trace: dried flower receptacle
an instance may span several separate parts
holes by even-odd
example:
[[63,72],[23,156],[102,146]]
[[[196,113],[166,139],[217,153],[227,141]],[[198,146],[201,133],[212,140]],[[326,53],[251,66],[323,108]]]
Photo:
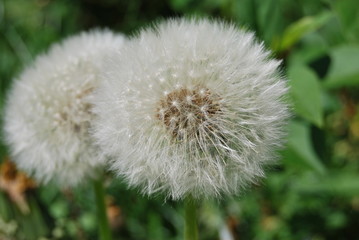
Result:
[[165,125],[168,130],[177,140],[195,138],[201,137],[201,132],[211,130],[212,132],[215,127],[214,121],[217,115],[220,114],[220,97],[216,94],[212,93],[207,87],[196,86],[191,88],[182,87],[164,95],[163,99],[159,100],[156,117]]

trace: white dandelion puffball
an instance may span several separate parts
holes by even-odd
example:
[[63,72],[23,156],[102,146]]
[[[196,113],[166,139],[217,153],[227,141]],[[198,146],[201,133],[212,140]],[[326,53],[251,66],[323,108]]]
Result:
[[60,186],[72,187],[78,184],[86,178],[93,178],[102,166],[104,161],[100,157],[98,147],[95,147],[89,132],[90,122],[94,115],[91,111],[92,107],[90,101],[93,92],[99,83],[99,71],[103,66],[105,57],[123,45],[125,38],[121,35],[116,35],[108,30],[97,30],[82,33],[69,38],[58,44],[53,45],[47,53],[40,56],[15,81],[13,87],[8,96],[5,112],[4,131],[6,140],[12,153],[12,160],[16,162],[19,167],[34,176],[36,180],[45,183],[53,179]]
[[137,187],[145,194],[164,193],[168,199],[181,199],[188,197],[198,199],[238,194],[243,187],[254,182],[264,175],[263,168],[274,159],[274,150],[282,144],[283,128],[288,118],[288,108],[283,99],[287,91],[286,82],[277,70],[281,62],[269,58],[270,52],[265,50],[263,44],[257,42],[253,34],[238,29],[234,26],[219,21],[178,19],[161,23],[154,28],[143,30],[116,54],[112,55],[105,68],[104,79],[94,97],[94,111],[96,115],[94,126],[94,135],[105,154],[111,158],[111,167],[132,186]]

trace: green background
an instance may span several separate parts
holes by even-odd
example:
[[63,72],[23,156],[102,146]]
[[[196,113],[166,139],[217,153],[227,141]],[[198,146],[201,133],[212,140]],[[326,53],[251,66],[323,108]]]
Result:
[[[227,20],[256,32],[257,37],[263,40],[266,46],[273,51],[275,57],[283,60],[282,71],[288,77],[291,88],[289,98],[293,107],[293,116],[288,127],[288,141],[278,165],[268,170],[268,176],[259,186],[255,186],[238,197],[203,202],[200,208],[200,235],[203,240],[217,239],[228,240],[219,236],[225,229],[230,231],[235,239],[314,239],[359,239],[359,39],[359,10],[357,0],[208,0],[200,1],[190,0],[150,1],[82,0],[0,0],[0,110],[2,110],[11,81],[40,53],[44,52],[53,43],[77,32],[97,27],[106,27],[130,36],[153,21],[182,16],[203,16]],[[89,185],[72,190],[59,190],[50,184],[28,192],[25,197],[31,208],[30,214],[23,214],[4,191],[0,191],[0,239],[97,239],[97,227],[93,194]],[[182,239],[183,211],[181,202],[164,201],[162,196],[150,199],[140,196],[136,190],[127,190],[125,185],[109,175],[107,194],[121,214],[114,229],[115,239],[153,240]],[[0,162],[8,155],[7,149],[2,142],[0,149]]]

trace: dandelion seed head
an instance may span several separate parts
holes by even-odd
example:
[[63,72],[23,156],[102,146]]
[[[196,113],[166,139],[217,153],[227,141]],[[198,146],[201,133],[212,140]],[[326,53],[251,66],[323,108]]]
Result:
[[14,85],[8,96],[5,112],[5,122],[4,127],[5,137],[15,161],[19,167],[31,174],[40,182],[56,181],[60,186],[74,186],[86,179],[96,176],[97,168],[101,168],[104,163],[88,132],[93,118],[91,101],[94,90],[99,84],[99,71],[104,62],[105,57],[122,46],[124,39],[121,35],[115,35],[111,32],[103,30],[86,32],[69,38],[58,44],[53,45],[47,53],[40,56],[14,81]]
[[276,149],[281,146],[284,134],[283,129],[288,117],[288,109],[284,99],[287,89],[286,81],[279,72],[279,61],[269,58],[270,53],[254,37],[253,33],[243,31],[232,25],[219,21],[178,19],[164,22],[151,29],[144,29],[123,48],[120,54],[111,55],[111,61],[105,67],[104,80],[94,97],[94,110],[96,116],[93,127],[94,137],[106,156],[110,156],[112,169],[132,187],[137,187],[145,194],[163,193],[167,198],[180,199],[190,196],[197,199],[239,194],[243,188],[258,181],[264,176],[264,168],[274,162]]

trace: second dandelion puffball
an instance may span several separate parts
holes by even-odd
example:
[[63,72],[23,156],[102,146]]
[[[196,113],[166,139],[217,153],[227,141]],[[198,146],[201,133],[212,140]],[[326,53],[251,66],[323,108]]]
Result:
[[218,21],[180,19],[163,22],[155,27],[143,30],[135,37],[119,52],[114,54],[103,70],[103,81],[94,98],[94,111],[97,115],[94,126],[94,136],[106,156],[110,157],[113,170],[126,179],[130,186],[137,187],[145,194],[164,193],[167,198],[180,199],[190,196],[196,199],[238,194],[240,190],[264,176],[264,167],[273,162],[275,150],[282,144],[283,129],[288,117],[288,110],[284,100],[287,89],[286,82],[278,71],[280,61],[270,58],[270,52],[264,49],[263,44],[258,42],[252,33],[241,30],[235,26]]
[[52,180],[62,187],[69,186],[74,186],[89,179],[97,176],[97,172],[105,165],[98,148],[93,143],[89,130],[93,116],[90,100],[95,89],[100,82],[99,73],[104,63],[105,57],[122,46],[125,38],[121,35],[117,35],[107,30],[96,30],[79,34],[68,38],[60,43],[54,44],[47,53],[40,55],[31,65],[26,68],[14,82],[12,89],[8,96],[5,112],[4,130],[6,139],[10,147],[12,158],[20,168],[29,173],[39,182],[46,183]]

